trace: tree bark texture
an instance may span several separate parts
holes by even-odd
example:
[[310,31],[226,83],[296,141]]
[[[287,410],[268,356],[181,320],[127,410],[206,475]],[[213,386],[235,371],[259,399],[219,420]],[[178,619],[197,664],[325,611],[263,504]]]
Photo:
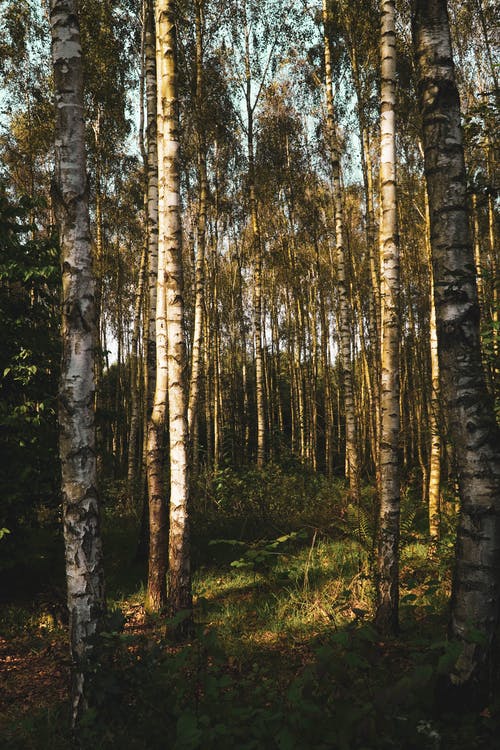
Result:
[[197,252],[195,266],[195,314],[191,363],[191,370],[188,411],[189,432],[191,443],[193,471],[196,474],[198,463],[198,433],[200,381],[203,361],[203,336],[205,309],[205,255],[207,200],[207,149],[204,131],[203,114],[204,81],[203,68],[203,12],[204,0],[197,0],[196,5],[196,96],[197,118],[198,160],[199,198],[197,230]]
[[487,690],[492,644],[498,619],[499,572],[500,450],[500,432],[495,420],[492,403],[487,391],[482,368],[479,328],[479,308],[466,193],[466,176],[460,118],[460,104],[454,73],[447,8],[445,0],[415,0],[413,10],[413,41],[418,70],[418,83],[423,132],[424,161],[429,203],[436,311],[442,391],[448,418],[448,430],[455,451],[461,507],[457,537],[456,561],[453,581],[450,630],[452,636],[462,643],[462,651],[449,675],[452,693],[475,703],[483,699]]
[[180,214],[179,137],[175,12],[175,3],[171,0],[157,2],[157,66],[158,102],[159,182],[159,238],[160,254],[165,254],[164,285],[166,308],[168,376],[169,440],[170,450],[170,521],[168,587],[168,606],[171,614],[192,608],[191,589],[188,506],[189,493],[188,476],[188,432],[186,387],[187,383],[187,358],[184,321],[181,218]]
[[146,77],[148,172],[148,239],[150,306],[150,321],[153,315],[154,301],[154,333],[150,322],[148,350],[148,371],[150,379],[154,371],[154,390],[148,427],[147,446],[147,463],[149,514],[149,553],[146,607],[149,612],[160,612],[166,606],[166,580],[168,553],[168,530],[167,491],[165,478],[164,439],[167,416],[168,365],[167,360],[167,333],[165,276],[166,258],[166,246],[159,238],[159,228],[160,200],[165,198],[159,192],[159,167],[163,152],[163,120],[159,108],[160,99],[155,77],[159,68],[160,54],[157,40],[155,45],[155,20],[152,1],[148,0],[145,19],[146,27],[145,49],[146,59]]
[[440,405],[441,401],[440,394],[439,360],[435,302],[434,297],[434,283],[432,265],[432,252],[430,244],[430,221],[428,197],[426,192],[425,199],[426,245],[429,262],[430,284],[430,313],[429,328],[430,338],[431,392],[429,404],[429,428],[431,444],[430,449],[428,483],[428,505],[429,533],[432,541],[440,539],[441,488],[441,452],[442,448],[441,433]]
[[148,253],[149,303],[148,369],[151,382],[149,389],[150,395],[150,410],[154,391],[154,378],[156,367],[155,359],[157,275],[158,269],[158,158],[157,135],[157,111],[156,58],[155,25],[153,0],[145,0],[144,17],[145,30],[144,39],[145,70],[146,110],[146,136],[147,162],[145,166],[147,175],[147,219]]
[[129,503],[129,508],[135,511],[138,486],[141,469],[141,462],[139,446],[140,424],[140,398],[141,390],[140,386],[139,347],[141,320],[141,312],[144,308],[143,301],[145,273],[145,269],[147,258],[147,248],[145,244],[141,256],[138,284],[134,309],[133,327],[131,341],[131,350],[129,358],[130,366],[130,421],[128,447],[127,476]]
[[351,348],[351,338],[354,320],[348,297],[348,288],[344,220],[341,179],[340,153],[336,128],[336,120],[332,89],[332,73],[329,28],[329,16],[327,0],[323,0],[324,51],[325,71],[325,90],[327,106],[327,117],[333,184],[333,196],[335,223],[337,286],[339,305],[339,332],[340,356],[343,376],[346,438],[346,454],[350,492],[352,501],[358,503],[360,499],[359,459],[353,381],[353,370]]
[[104,609],[104,591],[96,467],[94,393],[94,372],[96,341],[95,284],[92,271],[85,144],[82,56],[76,2],[72,0],[50,0],[50,19],[56,104],[55,171],[53,194],[59,225],[63,274],[62,307],[62,363],[59,399],[60,451],[62,474],[63,518],[66,559],[67,597],[70,621],[70,640],[72,663],[72,721],[77,724],[88,704],[89,696],[86,666],[94,650],[93,640],[97,632]]
[[381,0],[381,156],[380,160],[381,218],[380,236],[382,321],[381,326],[381,378],[380,401],[381,406],[380,465],[380,511],[377,585],[378,601],[376,617],[377,626],[384,632],[396,632],[398,627],[399,567],[398,561],[400,500],[400,472],[398,450],[400,427],[399,384],[399,340],[400,334],[399,311],[399,240],[397,232],[397,215],[395,123],[396,63],[395,10],[394,0]]
[[254,337],[256,412],[257,420],[257,467],[263,468],[266,456],[265,429],[265,391],[262,342],[262,242],[259,219],[255,177],[254,112],[257,101],[252,104],[251,98],[252,92],[252,83],[250,53],[250,42],[251,28],[247,18],[246,4],[244,1],[245,45],[245,97],[247,116],[248,187],[251,218],[253,265],[253,280],[254,284],[253,295],[253,313]]

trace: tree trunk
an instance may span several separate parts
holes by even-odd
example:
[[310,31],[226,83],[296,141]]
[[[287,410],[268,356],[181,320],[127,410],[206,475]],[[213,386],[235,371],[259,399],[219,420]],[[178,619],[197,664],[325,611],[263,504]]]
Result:
[[140,453],[138,449],[140,425],[140,394],[139,341],[141,318],[141,308],[143,311],[143,294],[146,262],[147,258],[147,247],[144,246],[141,256],[139,275],[134,312],[130,359],[130,421],[128,447],[127,476],[127,481],[129,500],[129,509],[135,510],[138,485],[141,463]]
[[56,105],[55,174],[53,188],[54,203],[59,224],[63,273],[62,310],[62,363],[59,396],[60,452],[62,474],[63,517],[66,558],[67,596],[70,621],[70,637],[72,664],[72,720],[75,725],[86,709],[90,699],[86,667],[95,647],[94,641],[105,606],[96,468],[94,393],[94,361],[97,338],[96,331],[95,286],[92,272],[85,143],[82,55],[76,3],[72,0],[50,0],[50,15]]
[[168,400],[170,463],[170,520],[168,586],[168,603],[170,614],[191,609],[191,589],[188,511],[188,434],[186,389],[187,385],[187,358],[184,321],[183,285],[180,204],[179,147],[179,129],[175,16],[175,0],[161,0],[157,5],[157,58],[159,173],[159,254],[165,256],[164,283],[166,307],[168,377]]
[[164,437],[167,414],[167,393],[168,383],[166,297],[165,282],[166,250],[164,242],[159,241],[159,167],[162,150],[162,140],[159,87],[156,83],[156,73],[160,63],[156,61],[155,42],[155,26],[152,0],[148,0],[145,14],[146,32],[145,42],[148,164],[148,242],[150,309],[150,325],[148,347],[148,383],[148,402],[151,401],[151,412],[148,423],[147,448],[147,466],[149,509],[149,542],[148,579],[146,599],[146,610],[159,613],[166,606],[166,580],[168,549],[168,521],[165,479]]
[[206,227],[207,197],[207,165],[206,142],[204,134],[203,113],[204,82],[203,69],[203,12],[204,0],[197,0],[196,5],[196,97],[197,119],[198,160],[199,200],[197,231],[197,250],[195,268],[195,315],[193,337],[188,413],[189,433],[191,442],[192,460],[192,472],[196,474],[198,465],[199,422],[198,408],[200,388],[200,377],[203,360],[203,337],[205,302],[204,296],[205,288],[205,249]]
[[462,645],[462,651],[452,668],[449,679],[454,705],[460,698],[481,706],[487,692],[492,644],[498,618],[499,577],[500,435],[483,375],[479,330],[479,312],[472,243],[470,235],[459,99],[454,73],[446,0],[416,0],[414,4],[413,37],[419,80],[418,84],[423,127],[424,161],[429,203],[441,384],[448,420],[448,430],[453,443],[459,472],[458,479],[461,506],[456,549],[456,562],[453,581],[450,632]]
[[400,425],[399,388],[399,240],[397,233],[396,157],[395,146],[396,41],[395,36],[395,0],[381,0],[381,146],[380,169],[381,199],[381,224],[380,233],[382,322],[381,327],[381,378],[380,401],[381,407],[380,464],[380,519],[379,534],[376,624],[383,633],[396,632],[398,628],[399,568],[398,553],[399,541],[400,491],[400,472],[398,450]]
[[145,0],[144,15],[145,32],[144,37],[146,105],[146,135],[147,157],[145,167],[147,178],[147,232],[148,254],[149,320],[147,350],[147,370],[148,374],[147,389],[147,411],[149,420],[152,411],[156,374],[156,310],[158,263],[158,158],[157,135],[157,96],[156,73],[155,24],[153,4],[153,0]]
[[430,242],[430,221],[428,197],[426,192],[425,197],[425,215],[426,247],[429,265],[430,287],[430,314],[429,319],[430,341],[431,383],[431,394],[429,404],[429,428],[431,444],[430,451],[428,482],[428,505],[429,533],[432,541],[438,540],[440,536],[441,490],[440,486],[441,478],[441,462],[440,397],[439,362],[435,304],[434,297],[434,283],[432,265],[432,252]]
[[326,95],[328,128],[333,184],[333,195],[335,226],[337,283],[339,306],[339,331],[340,357],[343,379],[346,434],[346,463],[348,467],[348,475],[351,500],[357,504],[360,499],[359,459],[353,384],[353,373],[351,349],[351,333],[353,326],[353,315],[349,305],[345,240],[344,215],[342,197],[340,155],[332,89],[332,75],[329,30],[329,14],[327,8],[327,0],[323,0],[324,50],[325,72],[325,91]]
[[247,116],[248,186],[251,217],[252,247],[254,268],[253,273],[253,307],[256,405],[257,419],[257,467],[263,468],[265,460],[265,394],[262,345],[262,246],[258,212],[255,179],[254,150],[254,112],[257,101],[252,104],[251,100],[252,90],[252,81],[250,63],[250,38],[251,30],[246,17],[246,6],[244,2],[245,30],[245,97]]

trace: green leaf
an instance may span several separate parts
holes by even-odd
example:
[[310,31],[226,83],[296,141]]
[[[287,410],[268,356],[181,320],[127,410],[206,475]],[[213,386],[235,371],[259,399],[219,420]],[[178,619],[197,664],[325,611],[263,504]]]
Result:
[[212,546],[216,545],[225,544],[233,546],[237,546],[244,547],[248,545],[244,542],[239,540],[231,539],[215,539],[209,541],[208,546]]

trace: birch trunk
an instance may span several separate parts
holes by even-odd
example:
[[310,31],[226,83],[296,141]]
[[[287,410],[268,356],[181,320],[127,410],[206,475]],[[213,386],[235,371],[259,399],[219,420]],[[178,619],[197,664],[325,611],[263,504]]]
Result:
[[140,423],[140,411],[139,407],[140,395],[139,341],[141,321],[141,311],[144,307],[143,302],[143,296],[146,260],[147,260],[147,249],[145,245],[141,255],[138,284],[134,309],[134,318],[131,342],[130,365],[130,422],[128,448],[127,479],[129,502],[129,508],[135,511],[138,481],[140,474],[141,461],[138,450]]
[[396,632],[398,628],[399,568],[398,558],[400,502],[400,474],[398,448],[400,426],[399,385],[399,239],[397,233],[397,214],[395,124],[396,63],[395,18],[395,0],[381,0],[381,145],[380,168],[381,205],[380,251],[381,261],[381,298],[382,310],[381,333],[381,386],[380,390],[381,426],[379,459],[380,463],[380,506],[376,624],[383,633]]
[[434,298],[434,282],[432,266],[432,252],[430,242],[430,219],[428,197],[426,192],[425,199],[426,245],[429,264],[430,286],[430,298],[429,302],[430,308],[430,351],[431,373],[431,394],[429,406],[429,428],[431,443],[429,466],[428,489],[428,503],[429,533],[432,541],[438,540],[440,535],[440,524],[441,502],[440,492],[441,470],[441,453],[442,449],[440,427],[440,391],[438,346],[435,303]]
[[[164,437],[167,414],[167,399],[168,377],[167,352],[166,291],[165,278],[166,256],[165,242],[159,242],[159,216],[161,209],[158,182],[163,140],[162,120],[158,96],[158,108],[153,96],[158,95],[156,81],[152,78],[158,67],[155,61],[155,33],[153,3],[148,0],[145,21],[147,25],[145,43],[146,65],[146,92],[148,127],[147,137],[148,145],[148,230],[149,252],[150,314],[152,318],[154,305],[154,332],[150,329],[150,341],[148,347],[148,370],[150,378],[155,373],[151,413],[148,424],[147,449],[147,462],[149,513],[149,549],[146,609],[151,612],[160,612],[166,606],[166,581],[168,542],[168,521],[165,480]],[[150,343],[154,341],[154,354]]]
[[379,452],[381,419],[380,414],[380,338],[381,316],[380,283],[380,265],[377,261],[378,254],[377,239],[377,230],[375,216],[373,194],[372,160],[370,150],[370,137],[363,106],[363,96],[356,47],[357,41],[351,38],[350,53],[354,87],[356,92],[358,117],[361,145],[361,164],[365,196],[366,222],[366,236],[370,270],[371,288],[369,298],[369,317],[368,322],[370,337],[370,375],[372,398],[372,421],[371,428],[373,436],[372,447],[375,469],[377,487],[379,488],[380,482]]
[[253,262],[254,266],[253,273],[253,312],[254,334],[255,378],[257,422],[257,467],[263,468],[265,460],[265,394],[262,345],[262,248],[255,181],[254,146],[254,113],[257,100],[252,104],[251,98],[252,92],[252,80],[250,64],[250,38],[251,30],[246,17],[246,2],[243,6],[245,29],[245,99],[247,115],[248,185],[251,221]]
[[179,157],[179,136],[175,12],[175,0],[160,0],[157,4],[157,61],[159,172],[159,255],[164,257],[165,261],[162,293],[166,302],[170,468],[170,534],[169,539],[168,602],[170,614],[191,609],[191,589],[188,511],[188,434],[186,390],[187,382],[187,359],[184,326],[183,280],[181,235]]
[[149,307],[149,331],[147,353],[149,380],[148,378],[148,413],[151,412],[155,386],[156,366],[156,308],[158,261],[158,158],[157,135],[157,99],[156,66],[155,26],[153,0],[145,0],[145,10],[144,15],[145,31],[144,42],[145,64],[146,112],[146,134],[147,156],[146,170],[147,174],[147,229],[148,251]]
[[346,462],[348,469],[349,487],[352,501],[358,504],[360,497],[359,458],[354,397],[351,346],[351,331],[353,327],[353,317],[348,300],[344,218],[342,198],[340,156],[336,126],[336,121],[332,89],[332,78],[331,55],[329,32],[329,14],[327,0],[323,0],[322,8],[324,33],[325,91],[327,106],[327,116],[333,185],[333,194],[335,226],[337,283],[339,306],[339,331],[340,355],[343,377],[346,436]]
[[94,393],[94,362],[97,339],[96,326],[95,285],[92,271],[83,109],[83,85],[82,54],[76,2],[72,0],[50,0],[50,19],[56,104],[55,171],[53,189],[54,203],[59,224],[63,275],[62,306],[62,363],[59,393],[60,453],[62,473],[63,517],[66,558],[67,597],[70,620],[70,640],[72,664],[72,720],[75,725],[86,709],[90,698],[86,666],[94,651],[94,641],[105,606],[96,468]]
[[198,461],[198,444],[199,440],[198,409],[200,386],[201,367],[203,360],[203,336],[205,301],[204,297],[205,289],[205,251],[206,229],[207,195],[207,165],[206,142],[204,133],[203,116],[204,79],[203,72],[203,18],[204,0],[197,0],[196,5],[196,96],[197,118],[198,158],[199,199],[197,230],[197,250],[195,270],[195,317],[194,324],[188,411],[188,420],[192,454],[193,473],[197,473]]
[[454,705],[459,699],[481,705],[487,692],[492,645],[498,618],[499,579],[500,435],[483,375],[479,329],[479,310],[472,243],[470,235],[459,99],[454,73],[447,8],[445,0],[415,0],[413,11],[413,41],[418,70],[420,106],[422,114],[425,170],[428,191],[442,393],[448,417],[448,430],[453,443],[459,471],[458,480],[461,508],[457,535],[456,560],[452,591],[450,632],[462,645],[462,651],[452,668],[449,679]]

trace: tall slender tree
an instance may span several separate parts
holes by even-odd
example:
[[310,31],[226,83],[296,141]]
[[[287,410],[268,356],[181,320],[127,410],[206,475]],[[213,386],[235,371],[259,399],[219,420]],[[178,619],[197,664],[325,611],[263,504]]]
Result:
[[168,379],[165,282],[165,246],[159,246],[159,152],[157,102],[157,57],[154,1],[144,0],[144,46],[145,68],[146,119],[147,231],[149,294],[149,318],[146,365],[146,407],[148,419],[146,452],[149,523],[148,582],[146,604],[147,609],[152,612],[160,612],[166,606],[166,577],[168,561],[168,498],[166,478],[165,439],[167,416],[167,397]]
[[349,302],[346,254],[347,255],[342,194],[340,151],[332,87],[332,61],[330,33],[330,16],[327,0],[323,0],[322,8],[324,36],[325,89],[327,108],[327,123],[331,160],[335,225],[337,288],[339,303],[339,334],[344,393],[347,465],[351,497],[354,502],[359,502],[360,492],[359,458],[353,383],[353,359],[351,351],[351,333],[353,329],[354,318]]
[[[146,0],[144,24],[146,24],[145,44],[146,80],[148,171],[148,221],[149,278],[150,294],[150,320],[148,350],[148,395],[148,402],[154,385],[150,416],[148,422],[147,461],[149,519],[149,545],[148,580],[146,606],[149,611],[158,612],[166,606],[166,579],[168,555],[168,516],[166,492],[164,449],[164,436],[167,419],[168,385],[166,287],[166,244],[164,240],[160,241],[160,213],[163,208],[160,203],[160,198],[165,199],[165,185],[160,197],[160,170],[164,151],[162,103],[160,90],[161,72],[159,68],[160,56],[155,22],[154,3],[150,0]],[[154,306],[154,331],[152,326]]]
[[191,608],[191,589],[188,508],[189,493],[188,474],[187,361],[184,316],[182,250],[181,242],[179,128],[176,34],[176,3],[172,0],[159,0],[156,11],[158,106],[159,240],[159,256],[164,259],[164,266],[159,265],[158,299],[162,295],[165,308],[165,317],[167,345],[169,453],[170,457],[170,520],[168,582],[168,601],[171,614]]
[[498,619],[500,544],[500,433],[483,375],[479,328],[479,309],[472,242],[470,234],[459,98],[455,79],[446,0],[413,0],[413,39],[418,72],[418,82],[423,134],[425,172],[428,192],[437,325],[442,391],[456,460],[461,508],[458,528],[450,626],[451,634],[461,642],[462,650],[449,676],[450,686],[467,701],[479,702],[485,699],[491,667],[492,646]]
[[199,446],[199,418],[198,407],[200,392],[200,378],[202,370],[203,352],[203,336],[205,305],[205,256],[208,182],[207,173],[207,148],[204,118],[204,96],[205,92],[204,77],[204,0],[196,0],[195,10],[196,58],[196,130],[199,196],[198,217],[196,231],[195,292],[195,317],[194,322],[188,412],[188,419],[192,453],[193,472],[197,471]]
[[400,489],[399,448],[400,413],[399,400],[399,252],[397,226],[395,95],[396,91],[396,61],[395,0],[381,0],[381,139],[380,162],[381,216],[380,239],[382,320],[381,329],[381,378],[380,401],[381,407],[380,462],[380,516],[377,583],[378,597],[376,620],[378,627],[385,632],[396,631],[398,627],[398,598],[399,576],[398,550],[399,544]]
[[62,473],[63,513],[72,670],[72,719],[75,724],[85,712],[89,699],[86,665],[94,650],[94,641],[104,609],[104,592],[96,467],[94,396],[94,360],[96,345],[95,285],[92,270],[86,163],[82,62],[77,6],[76,0],[50,0],[50,19],[56,105],[55,172],[52,195],[60,229],[61,254],[63,273],[62,314],[62,365],[59,397],[60,452]]

